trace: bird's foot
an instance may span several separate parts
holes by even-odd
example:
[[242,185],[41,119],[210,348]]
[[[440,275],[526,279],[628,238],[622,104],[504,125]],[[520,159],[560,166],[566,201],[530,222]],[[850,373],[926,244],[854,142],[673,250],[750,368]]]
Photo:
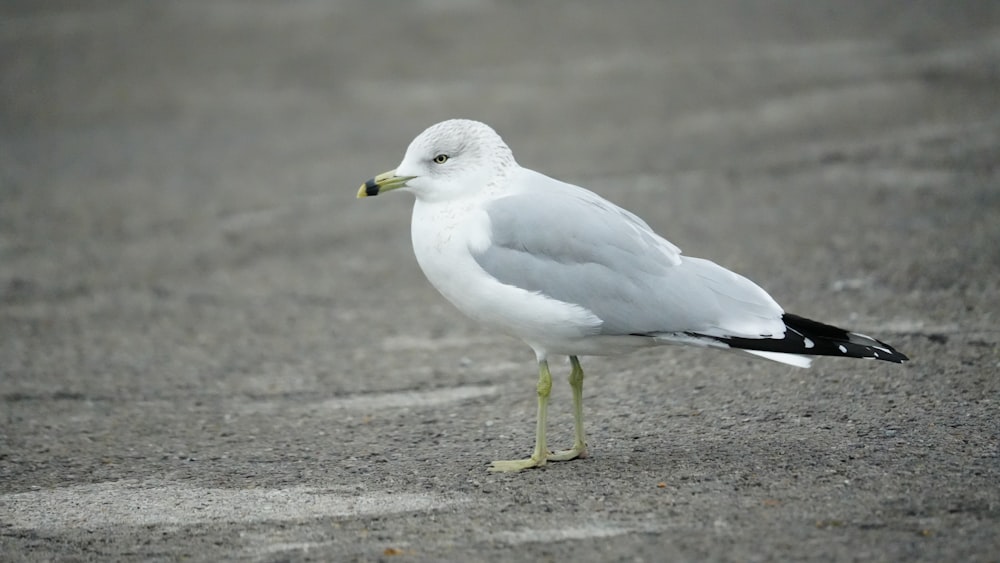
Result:
[[581,443],[579,444],[575,444],[572,448],[555,452],[550,452],[547,456],[547,461],[567,461],[579,458],[583,459],[589,456],[586,449],[586,444]]
[[572,448],[555,452],[549,451],[542,455],[533,454],[530,458],[519,460],[504,460],[491,462],[490,472],[515,472],[531,468],[544,466],[549,461],[567,461],[578,458],[582,459],[588,457],[586,444],[575,444]]
[[493,461],[489,470],[492,472],[516,472],[525,469],[544,466],[548,457],[547,455],[536,455],[529,458],[520,460],[507,460]]

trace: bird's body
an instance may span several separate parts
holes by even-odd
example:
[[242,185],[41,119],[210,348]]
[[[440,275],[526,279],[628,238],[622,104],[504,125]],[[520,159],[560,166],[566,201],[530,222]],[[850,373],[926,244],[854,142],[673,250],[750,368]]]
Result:
[[[616,348],[631,349],[641,345],[630,337],[618,339],[611,335],[600,335],[602,320],[585,307],[551,297],[542,292],[507,283],[486,271],[477,259],[491,246],[492,219],[486,209],[491,202],[526,197],[522,190],[511,189],[516,183],[455,201],[415,202],[411,227],[411,233],[415,254],[422,270],[434,287],[463,313],[484,324],[522,339],[534,349],[539,360],[544,359],[550,354],[591,355],[615,353],[606,346],[620,340]],[[518,169],[510,171],[513,175],[530,171]]]
[[[535,352],[540,368],[538,433],[532,459],[494,463],[494,470],[515,470],[585,455],[582,424],[582,370],[576,356],[615,354],[657,344],[679,344],[737,350],[796,366],[808,367],[811,355],[838,355],[900,362],[907,359],[887,345],[869,337],[785,313],[765,291],[751,281],[707,260],[687,257],[635,215],[589,191],[518,166],[504,141],[489,126],[469,120],[451,120],[432,126],[413,141],[398,169],[365,182],[358,197],[404,187],[416,193],[411,226],[414,251],[423,273],[437,290],[467,316],[524,340]],[[550,377],[546,358],[554,354],[571,356],[577,436],[573,449],[553,455],[545,448],[544,427]]]

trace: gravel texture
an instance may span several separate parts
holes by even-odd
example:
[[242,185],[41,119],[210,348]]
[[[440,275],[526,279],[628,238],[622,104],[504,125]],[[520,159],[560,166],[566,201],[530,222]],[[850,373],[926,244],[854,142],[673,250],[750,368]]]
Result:
[[[997,561],[1000,553],[1000,3],[984,1],[744,1],[530,4],[437,0],[401,3],[300,1],[44,2],[11,0],[0,11],[0,561],[433,561]],[[421,277],[408,242],[410,198],[402,193],[358,202],[359,183],[397,164],[410,140],[427,125],[448,117],[473,117],[495,126],[523,165],[587,187],[639,214],[689,255],[710,258],[757,281],[791,312],[875,335],[912,357],[907,365],[820,358],[808,371],[722,353],[668,347],[616,358],[586,358],[585,409],[592,457],[517,474],[490,475],[488,461],[528,455],[533,441],[535,363],[527,346],[479,327],[453,310]],[[558,360],[550,416],[550,444],[567,446],[572,436],[567,365]]]

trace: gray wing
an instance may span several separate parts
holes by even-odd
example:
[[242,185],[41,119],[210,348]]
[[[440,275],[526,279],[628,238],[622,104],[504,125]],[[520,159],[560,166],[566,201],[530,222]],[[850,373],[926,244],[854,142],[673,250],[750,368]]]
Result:
[[706,260],[682,257],[678,248],[656,234],[641,219],[579,187],[579,192],[568,190],[522,192],[495,200],[485,207],[491,225],[491,245],[473,254],[480,267],[501,282],[587,308],[603,321],[601,334],[658,334],[693,331],[709,334],[753,337],[783,331],[782,310],[762,289],[746,279]]

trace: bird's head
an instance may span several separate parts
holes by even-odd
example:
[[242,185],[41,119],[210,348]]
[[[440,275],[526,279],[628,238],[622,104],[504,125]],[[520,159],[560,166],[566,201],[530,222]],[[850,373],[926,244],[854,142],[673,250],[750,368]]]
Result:
[[419,200],[437,201],[461,198],[479,192],[505,176],[505,172],[515,164],[511,151],[497,133],[485,123],[461,119],[454,119],[435,124],[416,137],[409,146],[399,166],[395,169],[378,175],[365,182],[357,193],[358,198],[378,195],[384,192],[400,189],[412,191]]

